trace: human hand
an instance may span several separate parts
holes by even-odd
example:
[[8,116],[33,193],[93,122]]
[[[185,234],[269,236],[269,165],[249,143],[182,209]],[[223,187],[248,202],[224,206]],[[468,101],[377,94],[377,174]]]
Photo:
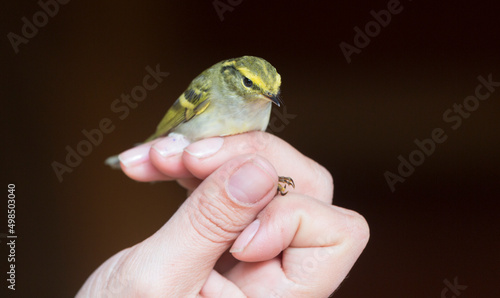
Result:
[[296,183],[297,187],[296,191],[324,201],[330,203],[333,197],[333,183],[331,175],[326,169],[302,154],[287,143],[273,135],[263,132],[256,131],[232,136],[211,138],[199,141],[191,145],[181,136],[161,138],[139,146],[120,154],[122,169],[126,175],[135,180],[142,181],[161,181],[176,180],[189,191],[194,190],[199,183],[225,162],[234,157],[245,154],[259,154],[272,162],[277,171],[281,175],[292,177]]
[[[153,149],[143,163],[123,169],[128,175],[138,180],[179,179],[181,184],[194,191],[172,218],[154,235],[142,242],[115,255],[94,272],[79,292],[79,296],[94,296],[98,294],[153,296],[167,295],[172,296],[234,297],[277,296],[328,296],[342,281],[362,251],[368,239],[368,228],[363,218],[354,212],[330,205],[334,186],[327,171],[278,138],[259,132],[215,139],[204,140],[166,158]],[[276,196],[277,172],[266,159],[272,160],[279,173],[291,176],[296,180],[297,188],[284,197]],[[227,253],[232,244],[231,254]]]

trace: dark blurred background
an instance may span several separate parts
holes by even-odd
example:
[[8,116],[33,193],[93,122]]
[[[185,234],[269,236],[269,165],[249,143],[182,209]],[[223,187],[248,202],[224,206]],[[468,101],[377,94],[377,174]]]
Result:
[[[500,5],[494,1],[401,1],[399,5],[394,1],[232,1],[232,9],[219,14],[211,1],[73,1],[59,5],[58,12],[44,20],[37,1],[2,1],[2,49],[1,60],[2,133],[5,150],[2,155],[4,189],[8,183],[16,183],[16,293],[20,296],[73,296],[93,270],[115,253],[148,237],[165,223],[185,198],[185,191],[174,183],[139,183],[105,167],[102,160],[132,146],[151,134],[166,110],[196,75],[219,60],[246,55],[261,56],[273,64],[282,75],[282,95],[287,113],[297,116],[275,134],[329,169],[335,180],[335,204],[361,212],[371,226],[370,243],[334,297],[451,297],[455,294],[446,286],[446,280],[468,287],[460,292],[460,297],[497,297],[500,274],[499,238],[500,87],[481,88],[480,92],[491,94],[475,106],[472,97],[466,101],[471,111],[455,131],[456,117],[446,123],[443,113],[476,92],[480,76],[500,83]],[[61,183],[52,168],[53,161],[65,164],[66,146],[73,148],[86,137],[80,131],[96,129],[103,118],[109,118],[115,127],[70,173],[63,173]],[[398,176],[399,155],[406,159],[417,147],[413,140],[431,139],[434,128],[441,128],[447,137],[413,172],[391,190],[383,174],[388,171]],[[147,66],[156,67],[171,74],[122,120],[110,108],[111,103],[143,82]],[[355,46],[355,26],[364,31],[366,23],[372,31],[369,43],[346,58],[339,45],[343,42]],[[387,10],[389,3],[399,10],[378,33],[371,11]],[[21,42],[24,16],[31,22],[38,15],[39,32]],[[1,203],[0,233],[7,234],[7,197]],[[2,244],[1,272],[8,271],[7,247]],[[1,291],[7,288],[6,273],[1,279]]]

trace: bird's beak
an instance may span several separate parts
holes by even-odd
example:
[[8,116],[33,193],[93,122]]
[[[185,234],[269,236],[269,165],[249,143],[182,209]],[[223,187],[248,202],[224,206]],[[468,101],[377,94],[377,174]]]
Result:
[[278,95],[274,95],[270,93],[268,93],[264,96],[268,99],[279,107],[280,107],[280,102],[277,96]]

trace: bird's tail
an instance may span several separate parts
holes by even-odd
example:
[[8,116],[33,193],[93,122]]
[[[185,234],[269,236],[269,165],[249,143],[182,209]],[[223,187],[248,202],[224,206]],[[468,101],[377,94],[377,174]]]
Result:
[[113,169],[121,169],[120,162],[120,161],[117,154],[114,156],[109,157],[105,160],[105,164],[109,166]]

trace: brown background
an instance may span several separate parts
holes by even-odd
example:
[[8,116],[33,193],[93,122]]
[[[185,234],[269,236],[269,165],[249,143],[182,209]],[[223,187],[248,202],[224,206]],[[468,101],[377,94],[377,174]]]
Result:
[[[364,253],[337,292],[336,297],[440,297],[446,278],[468,286],[460,297],[495,297],[500,276],[499,237],[500,87],[455,131],[441,118],[445,111],[475,91],[478,76],[492,74],[493,80],[500,81],[500,43],[498,5],[491,1],[401,1],[403,8],[369,45],[347,63],[339,47],[341,41],[353,43],[355,25],[361,27],[373,19],[369,11],[385,9],[388,1],[324,1],[320,3],[301,1],[244,1],[220,19],[210,1],[70,1],[15,54],[7,38],[8,31],[21,35],[22,16],[30,18],[40,9],[36,1],[5,1],[2,5],[1,115],[4,143],[2,181],[17,184],[17,295],[73,296],[94,269],[113,254],[146,238],[163,225],[185,198],[184,191],[174,183],[137,183],[103,165],[104,159],[147,137],[170,105],[196,75],[219,60],[248,54],[263,57],[275,66],[283,77],[282,94],[288,113],[298,115],[277,135],[328,168],[335,179],[335,204],[358,211],[369,220],[371,239]],[[416,147],[412,140],[428,138],[435,127],[443,128],[448,137],[404,183],[398,183],[393,194],[384,180],[384,171],[397,172],[398,155],[408,156]],[[68,145],[74,148],[84,138],[80,130],[96,128],[101,118],[110,118],[116,127],[60,184],[50,165],[54,161],[64,162]],[[110,109],[111,102],[141,83],[147,65],[157,65],[171,74],[122,121]],[[6,198],[1,205],[0,233],[6,233]],[[6,247],[2,245],[0,273],[7,270]],[[7,285],[3,274],[0,284],[2,292]]]

